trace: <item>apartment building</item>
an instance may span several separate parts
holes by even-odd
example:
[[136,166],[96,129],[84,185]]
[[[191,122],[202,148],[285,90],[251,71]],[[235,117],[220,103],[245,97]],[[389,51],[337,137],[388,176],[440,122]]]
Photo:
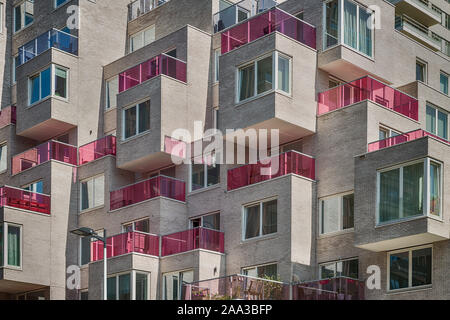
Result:
[[[450,187],[449,147],[450,7],[449,0],[246,0],[240,1],[218,0],[0,0],[0,197],[0,298],[13,300],[54,299],[103,299],[117,300],[192,299],[449,299],[450,291],[447,269],[450,264],[450,200],[445,195]],[[251,162],[254,145],[238,139],[224,149],[245,150],[245,160],[220,163],[218,154],[210,153],[201,161],[174,164],[174,159],[193,158],[188,151],[214,128],[231,137],[229,130],[279,130],[280,152],[269,151],[269,158],[279,168],[268,175],[262,172],[269,167],[263,156]],[[81,237],[70,231],[82,228],[91,229],[98,237]],[[104,293],[104,245],[98,238],[106,237],[107,289]],[[365,285],[371,275],[380,286]],[[190,135],[178,135],[180,128]]]

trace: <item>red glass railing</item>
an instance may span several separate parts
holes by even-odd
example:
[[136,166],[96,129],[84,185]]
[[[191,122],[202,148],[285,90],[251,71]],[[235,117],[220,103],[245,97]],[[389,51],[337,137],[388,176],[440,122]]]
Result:
[[103,157],[107,155],[116,155],[116,137],[111,135],[110,135],[80,147],[79,148],[79,165],[82,165],[98,159]]
[[31,192],[26,190],[6,186],[0,188],[0,206],[7,206],[36,212],[45,214],[50,215],[51,203],[50,196],[38,193]]
[[314,281],[298,284],[294,286],[293,295],[293,300],[365,300],[365,285],[364,281],[343,277],[329,279]]
[[16,107],[14,106],[8,106],[10,107],[2,108],[0,111],[0,128],[2,128],[10,124],[15,124],[16,122]]
[[55,160],[67,163],[73,165],[77,165],[77,147],[59,142],[55,141],[49,141],[15,156],[12,159],[12,173],[13,175],[43,163],[51,160]]
[[296,174],[311,179],[315,180],[315,159],[309,156],[294,151],[290,151],[271,158],[271,163],[264,164],[260,162],[243,166],[228,170],[227,185],[229,191],[253,184],[289,174]]
[[448,144],[449,144],[449,141],[421,129],[401,134],[385,139],[373,142],[368,145],[368,152],[376,151],[385,148],[414,140],[424,137],[429,136],[439,140]]
[[185,182],[164,176],[158,176],[147,180],[110,192],[110,210],[115,210],[157,197],[165,197],[185,202]]
[[161,256],[166,256],[185,252],[197,249],[203,249],[224,253],[224,234],[219,231],[198,227],[200,228],[191,229],[175,233],[168,235],[162,236],[162,249]]
[[186,82],[187,77],[186,74],[186,62],[180,60],[164,54],[161,54],[150,59],[119,74],[119,93],[129,89],[142,83],[143,82],[153,78],[162,74],[184,82]]
[[[128,232],[109,237],[107,240],[107,257],[109,258],[131,253],[138,253],[155,256],[159,256],[159,237],[155,235],[137,232]],[[93,262],[103,259],[103,242],[99,241],[91,242],[91,261]]]
[[346,106],[366,100],[370,100],[392,110],[397,112],[414,120],[418,121],[418,100],[404,93],[368,76],[362,78],[342,85],[318,94],[318,115],[342,108]]
[[224,54],[239,47],[262,37],[273,32],[277,31],[314,49],[316,48],[316,31],[315,27],[297,18],[278,8],[274,8],[255,16],[245,21],[222,32],[221,37],[221,52]]

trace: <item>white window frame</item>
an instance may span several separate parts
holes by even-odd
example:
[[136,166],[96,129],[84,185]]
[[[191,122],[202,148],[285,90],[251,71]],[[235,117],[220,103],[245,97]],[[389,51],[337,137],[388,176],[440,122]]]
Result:
[[447,139],[449,139],[450,129],[449,130],[450,124],[450,114],[445,110],[427,101],[425,107],[425,112],[428,107],[434,109],[435,113],[435,126],[436,132],[434,133],[430,131],[430,133],[435,134],[436,136],[440,136],[438,134],[438,129],[439,117],[438,119],[439,112],[446,115],[447,117]]
[[[418,63],[419,64],[423,66],[424,70],[423,69],[424,75],[423,83],[427,84],[428,82],[428,63],[425,61],[419,58],[416,58],[416,67]],[[415,79],[417,80],[415,81],[421,81],[419,80]]]
[[386,139],[402,134],[401,132],[396,130],[392,129],[389,127],[382,125],[379,126],[379,131],[383,131],[387,133],[387,137]]
[[221,49],[219,48],[214,50],[214,79],[213,83],[218,83],[219,81],[220,64],[219,64],[221,53]]
[[[58,65],[54,64],[50,64],[40,70],[32,75],[28,77],[28,108],[32,107],[50,98],[58,99],[64,101],[69,101],[69,95],[70,75],[70,71],[68,68]],[[56,71],[55,73],[56,68],[62,69],[62,70],[66,71],[66,98],[55,95],[55,81]],[[50,68],[50,94],[45,97],[41,97],[42,82],[42,78],[41,73],[47,69]],[[40,96],[38,100],[32,103],[31,104],[32,88],[32,81],[31,79],[39,74],[39,92]]]
[[[27,188],[36,186],[37,183],[42,182],[42,187],[44,182],[43,179],[39,179],[25,185],[23,185],[21,189],[25,189]],[[31,192],[40,194],[39,193],[39,192],[31,190],[30,191]]]
[[12,85],[15,85],[17,81],[17,75],[16,70],[17,66],[16,59],[18,58],[18,54],[17,54],[12,57]]
[[[432,244],[428,244],[430,245],[425,245],[416,247],[412,247],[407,249],[401,249],[387,252],[387,273],[386,278],[387,276],[386,291],[389,292],[394,292],[414,290],[432,287],[433,281],[433,265],[434,249]],[[427,248],[431,248],[431,264],[432,262],[431,268],[432,272],[431,273],[431,284],[424,285],[420,286],[412,286],[412,252],[419,250]],[[404,253],[408,251],[408,265],[409,263],[408,270],[408,288],[390,289],[390,255],[398,253]]]
[[[383,225],[400,223],[404,221],[413,220],[418,218],[425,217],[442,221],[443,199],[442,194],[443,196],[443,163],[440,161],[427,157],[427,158],[417,160],[405,163],[380,170],[377,171],[377,183],[376,206],[376,226],[381,226]],[[421,215],[406,217],[403,216],[403,168],[412,165],[419,163],[424,163],[424,170],[423,207],[423,211]],[[380,174],[384,172],[395,170],[396,169],[400,169],[399,176],[399,218],[395,220],[380,222],[380,216],[379,212],[380,206]],[[439,216],[430,214],[430,184],[429,182],[430,166],[431,161],[432,162],[440,165],[439,172],[439,193],[440,191],[439,200]]]
[[[122,141],[126,141],[149,132],[151,130],[151,126],[150,119],[149,120],[149,129],[145,131],[141,132],[139,132],[139,116],[140,118],[139,105],[148,101],[149,101],[150,105],[150,109],[149,114],[151,117],[151,99],[147,98],[128,106],[122,109]],[[136,109],[136,129],[135,134],[130,136],[131,137],[125,137],[125,122],[126,124],[125,114],[126,110],[133,108],[134,106]]]
[[[29,1],[25,0],[24,0],[13,7],[13,13],[12,11],[13,21],[13,32],[14,34],[19,32],[30,26],[34,23],[34,0],[33,1],[33,20],[30,24],[26,25],[25,24],[25,11],[26,3]],[[18,7],[21,6],[21,25],[20,29],[16,30],[15,31],[16,21],[16,17],[15,12],[17,7]]]
[[[215,166],[219,166],[219,179],[218,183],[214,184],[215,185],[208,186],[208,166],[210,166],[206,163],[196,163],[191,162],[189,166],[189,192],[194,192],[203,190],[214,187],[220,184],[220,164],[215,164]],[[195,190],[192,189],[192,182],[193,184],[192,175],[192,168],[194,164],[197,165],[203,165],[204,167],[204,183],[203,187]],[[215,156],[213,162],[215,163]]]
[[136,231],[135,227],[135,223],[140,222],[146,220],[148,220],[149,224],[149,228],[150,226],[150,219],[149,217],[146,217],[142,218],[135,220],[123,223],[121,226],[122,232],[123,233],[127,232],[125,228],[126,226],[131,224],[132,226],[132,232],[133,232],[146,233],[141,231]]
[[194,269],[184,269],[184,270],[169,272],[162,273],[161,278],[162,282],[161,289],[162,287],[162,292],[161,299],[166,301],[170,301],[170,300],[163,298],[165,297],[166,285],[164,280],[164,276],[169,275],[173,275],[177,274],[178,276],[178,300],[180,300],[181,296],[182,287],[182,283],[180,275],[188,272],[192,272],[194,281],[195,281],[195,274]]
[[[346,232],[350,232],[354,230],[354,227],[346,229],[343,229],[343,222],[344,218],[343,213],[343,197],[349,195],[354,195],[354,191],[349,191],[347,192],[333,195],[320,198],[319,201],[319,235],[328,235],[341,233]],[[339,230],[331,232],[326,233],[322,233],[323,221],[322,214],[323,216],[322,207],[322,201],[331,199],[339,197]]]
[[277,262],[269,262],[271,263],[266,263],[258,265],[246,267],[242,267],[241,270],[241,274],[244,275],[246,274],[244,273],[249,271],[248,270],[256,269],[256,273],[258,274],[258,268],[275,265],[277,269],[277,277],[279,274],[278,275],[279,270],[279,266]]
[[[22,270],[23,262],[23,226],[18,224],[8,222],[4,222],[3,225],[3,257],[3,267],[12,269],[21,270]],[[9,265],[8,262],[8,232],[9,226],[18,227],[20,230],[20,266]]]
[[441,70],[440,73],[440,77],[441,75],[447,78],[447,93],[446,93],[442,91],[439,91],[442,93],[446,95],[450,95],[450,75],[447,73]]
[[1,142],[0,145],[0,153],[2,152],[1,149],[1,148],[5,147],[6,149],[6,157],[5,159],[6,165],[5,169],[1,170],[0,169],[0,173],[4,173],[7,172],[8,168],[8,145],[6,141],[5,142]]
[[[93,210],[104,207],[105,206],[105,202],[106,196],[105,198],[106,182],[104,173],[102,173],[97,175],[84,179],[79,182],[80,194],[79,198],[80,198],[79,203],[80,213]],[[103,204],[95,206],[95,201],[96,198],[95,193],[95,184],[93,189],[94,193],[93,196],[93,200],[94,206],[90,208],[82,209],[83,198],[82,191],[82,183],[88,182],[89,181],[94,180],[93,183],[95,183],[95,180],[100,177],[103,177]]]
[[[154,24],[133,34],[129,35],[129,53],[135,52],[136,51],[152,43],[156,40],[156,31],[155,24]],[[147,44],[145,44],[145,32],[152,30],[153,28],[153,34],[154,36],[152,41]],[[133,40],[134,39],[138,37],[141,37],[142,45],[142,47],[140,48],[134,49]]]
[[[268,94],[273,92],[277,92],[285,95],[292,96],[292,69],[292,57],[277,51],[272,51],[271,53],[263,55],[260,57],[247,63],[241,65],[236,68],[235,77],[236,88],[235,89],[235,103],[238,104],[244,103]],[[258,74],[258,62],[271,56],[272,58],[272,89],[266,91],[258,94],[258,84],[257,80]],[[242,100],[240,100],[241,81],[240,76],[240,70],[250,66],[254,64],[254,90],[252,96]],[[284,91],[278,88],[278,66],[279,68],[278,59],[281,56],[289,61],[289,92]]]
[[[216,215],[218,214],[219,216],[219,224],[220,222],[220,211],[218,211],[216,212],[208,213],[203,215],[189,218],[189,229],[193,229],[193,220],[201,219],[200,220],[200,225],[202,228],[206,228],[204,227],[203,226],[203,221],[204,217],[206,217]],[[220,231],[220,229],[216,231]],[[213,229],[211,230],[215,230],[217,229]]]
[[4,33],[3,32],[4,18],[4,6],[3,2],[0,2],[0,34]]
[[322,278],[321,273],[321,268],[328,265],[334,264],[335,268],[335,275],[333,278],[339,277],[337,275],[337,265],[338,263],[342,263],[348,261],[352,261],[357,260],[358,262],[358,278],[359,276],[359,257],[352,257],[350,258],[349,258],[338,260],[331,261],[327,262],[319,263],[318,266],[318,272],[320,280],[325,280],[330,278]]
[[[105,81],[105,109],[106,111],[114,109],[117,107],[117,95],[119,92],[118,88],[119,82],[119,76],[117,75],[110,78]],[[117,86],[116,89],[117,93],[115,97],[114,98],[114,105],[111,105],[109,102],[108,104],[110,91],[110,86],[113,81],[115,81]]]
[[[242,211],[241,215],[242,219],[241,232],[241,241],[243,242],[252,241],[256,239],[260,239],[264,238],[271,237],[278,234],[279,230],[279,204],[278,197],[266,198],[268,199],[261,200],[246,204],[242,206]],[[269,234],[263,235],[263,204],[269,202],[270,202],[275,200],[277,201],[277,231]],[[246,208],[255,206],[259,205],[260,222],[259,231],[259,236],[254,237],[246,239],[245,237],[247,221],[246,212]]]

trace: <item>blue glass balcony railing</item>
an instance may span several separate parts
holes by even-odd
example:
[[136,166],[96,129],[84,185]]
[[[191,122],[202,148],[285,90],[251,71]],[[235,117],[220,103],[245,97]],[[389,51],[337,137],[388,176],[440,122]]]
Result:
[[51,29],[19,48],[18,65],[19,66],[41,54],[45,51],[51,48],[56,48],[74,55],[78,55],[78,38],[65,32],[55,29]]

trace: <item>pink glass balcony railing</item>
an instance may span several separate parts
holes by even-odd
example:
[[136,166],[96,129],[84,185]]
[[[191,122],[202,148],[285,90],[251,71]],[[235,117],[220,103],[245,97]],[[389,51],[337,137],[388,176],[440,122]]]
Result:
[[14,106],[10,106],[0,110],[0,128],[2,128],[10,124],[16,124],[16,107]]
[[161,54],[150,59],[119,74],[119,93],[129,89],[157,76],[162,74],[184,82],[186,82],[187,77],[186,74],[186,62],[180,60],[164,54]]
[[6,186],[0,188],[0,206],[7,206],[36,212],[44,214],[50,215],[51,203],[50,196],[44,194],[36,193],[21,189]]
[[293,300],[365,300],[365,285],[364,281],[343,277],[338,277],[329,279],[315,281],[297,284],[293,288]]
[[[285,153],[272,157],[271,163],[276,163],[279,165],[263,164],[260,162],[243,166],[228,170],[227,183],[228,191],[251,185],[260,182],[265,181],[289,174],[295,174],[314,180],[315,178],[315,159],[309,156],[294,151],[290,151]],[[264,168],[268,170],[272,167],[273,171],[273,174],[263,174],[262,169]]]
[[243,22],[223,31],[221,35],[221,53],[224,54],[243,45],[251,42],[275,31],[279,32],[314,49],[316,48],[316,31],[315,27],[297,18],[278,8],[272,8]]
[[12,175],[19,173],[25,170],[41,164],[51,160],[56,160],[73,165],[77,165],[77,147],[59,142],[55,141],[49,141],[15,156],[12,159]]
[[101,158],[107,155],[116,155],[116,137],[111,135],[110,135],[97,140],[83,146],[79,147],[79,165],[83,165],[90,162]]
[[[139,253],[154,256],[159,256],[159,237],[155,235],[137,232],[128,232],[109,237],[107,240],[107,257],[109,258],[131,253]],[[99,241],[91,242],[91,261],[93,262],[103,259],[103,242]]]
[[318,115],[319,115],[342,108],[346,106],[366,100],[370,100],[392,110],[412,119],[418,121],[418,100],[404,93],[368,76],[362,78],[342,85],[318,94]]
[[154,198],[159,197],[165,197],[180,201],[185,201],[185,182],[172,178],[164,176],[158,176],[147,180],[110,192],[110,211],[115,210]]
[[185,252],[197,249],[202,249],[214,251],[222,253],[224,252],[224,234],[219,231],[198,227],[200,228],[191,229],[175,233],[168,235],[162,236],[162,250],[161,255],[162,257]]
[[373,142],[368,145],[368,152],[371,152],[403,143],[411,141],[428,136],[432,137],[448,144],[449,144],[449,141],[421,129],[401,134],[385,139]]

